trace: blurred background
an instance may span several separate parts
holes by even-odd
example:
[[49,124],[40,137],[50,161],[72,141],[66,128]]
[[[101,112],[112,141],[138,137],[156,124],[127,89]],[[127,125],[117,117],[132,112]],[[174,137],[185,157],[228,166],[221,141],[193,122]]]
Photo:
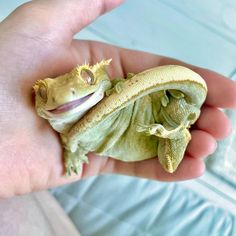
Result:
[[[104,176],[96,177],[51,190],[52,193],[80,231],[82,235],[93,236],[118,236],[125,235],[129,236],[188,235],[236,235],[236,115],[236,111],[226,111],[232,121],[234,128],[231,136],[223,141],[219,142],[217,151],[213,156],[207,159],[207,171],[204,176],[196,180],[187,181],[180,183],[166,183],[122,176]],[[108,14],[103,16],[79,33],[75,38],[98,40],[123,47],[142,50],[171,57],[216,71],[236,81],[236,0],[210,0],[206,1],[192,0],[151,0],[147,1],[135,0],[127,0],[125,4]],[[18,6],[27,1],[6,1],[0,0],[0,21]]]

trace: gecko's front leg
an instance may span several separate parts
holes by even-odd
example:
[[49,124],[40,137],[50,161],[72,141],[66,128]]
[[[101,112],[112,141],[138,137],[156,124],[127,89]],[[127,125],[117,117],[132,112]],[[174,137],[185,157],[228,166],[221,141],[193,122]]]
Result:
[[77,143],[72,143],[68,142],[68,139],[66,135],[61,134],[61,139],[64,149],[64,160],[66,172],[66,176],[70,176],[72,172],[77,174],[81,173],[83,164],[86,163],[88,163],[88,159],[86,155],[87,153],[87,151],[80,147],[79,146]]
[[186,124],[182,124],[175,128],[168,128],[170,129],[165,128],[162,124],[155,124],[145,125],[141,124],[137,125],[137,129],[136,127],[137,132],[143,132],[148,135],[154,135],[160,138],[174,139],[178,139],[181,132],[188,127],[188,123],[186,121]]
[[72,152],[65,149],[64,152],[64,160],[66,172],[66,176],[70,176],[72,172],[78,174],[82,172],[82,167],[84,163],[88,163],[88,159],[84,152],[80,149],[79,148],[74,152]]

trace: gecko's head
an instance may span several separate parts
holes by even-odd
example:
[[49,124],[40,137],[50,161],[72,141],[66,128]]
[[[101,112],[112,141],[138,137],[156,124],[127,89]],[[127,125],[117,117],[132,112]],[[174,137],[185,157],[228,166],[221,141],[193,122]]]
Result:
[[107,61],[102,61],[93,66],[86,65],[78,66],[68,73],[55,78],[46,78],[46,79],[37,81],[33,87],[35,94],[35,101],[37,113],[42,117],[49,120],[67,119],[76,115],[80,116],[80,114],[82,115],[93,106],[99,102],[104,96],[105,91],[111,87],[111,83],[108,76],[106,72],[106,66],[109,65],[111,60],[105,60]]

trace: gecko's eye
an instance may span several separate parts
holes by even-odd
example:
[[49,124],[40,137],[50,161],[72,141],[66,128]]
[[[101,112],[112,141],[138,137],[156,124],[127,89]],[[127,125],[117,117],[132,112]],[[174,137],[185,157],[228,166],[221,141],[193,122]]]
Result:
[[41,97],[44,102],[48,101],[47,100],[47,90],[46,86],[42,85],[39,87],[39,88],[38,92],[40,97]]
[[93,85],[95,81],[95,79],[94,75],[92,71],[88,69],[82,69],[80,74],[81,78],[85,81],[90,85]]

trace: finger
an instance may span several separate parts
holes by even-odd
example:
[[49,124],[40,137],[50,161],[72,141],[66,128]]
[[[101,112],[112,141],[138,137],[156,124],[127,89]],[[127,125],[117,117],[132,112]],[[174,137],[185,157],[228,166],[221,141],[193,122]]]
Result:
[[223,108],[235,108],[236,106],[236,83],[233,81],[215,72],[208,70],[195,67],[192,67],[193,71],[194,70],[203,77],[207,84],[208,89],[209,91],[207,95],[206,102],[207,105]]
[[[169,64],[186,66],[187,67],[191,69],[200,75],[206,82],[208,88],[208,92],[207,97],[205,103],[209,105],[209,106],[213,106],[221,108],[236,108],[236,83],[228,78],[215,72],[210,70],[197,67],[178,60],[166,57],[157,57],[156,59],[160,66],[161,65],[169,65]],[[137,53],[134,57],[138,57]],[[154,57],[151,55],[150,59]],[[147,61],[148,54],[146,58]],[[142,58],[140,54],[139,57],[141,57]]]
[[203,106],[201,110],[201,115],[197,121],[195,125],[195,127],[202,130],[207,132],[212,135],[215,139],[219,140],[224,138],[230,134],[232,129],[230,122],[228,118],[223,112],[216,108],[212,107]]
[[99,16],[111,10],[123,2],[123,0],[72,0],[68,1],[54,0],[41,0],[39,1],[32,1],[32,4],[45,8],[50,15],[50,18],[54,18],[56,24],[62,26],[60,27],[69,30],[73,34],[74,34],[80,31],[84,27],[93,21]]
[[165,57],[156,56],[152,54],[129,50],[123,49],[120,50],[122,63],[123,64],[126,72],[131,71],[135,73],[139,72],[145,69],[159,65],[166,65],[173,64],[186,66],[193,70],[202,76],[206,82],[208,87],[208,92],[206,100],[206,104],[217,107],[226,108],[236,108],[236,83],[225,77],[215,72],[190,65],[180,61],[173,59]]
[[91,153],[88,155],[89,159],[89,164],[84,165],[82,176],[82,178],[86,178],[103,173],[112,173],[133,176],[158,180],[165,181],[178,181],[182,180],[195,178],[201,176],[205,169],[205,165],[203,161],[200,157],[206,156],[214,152],[216,148],[216,143],[213,137],[204,131],[192,131],[192,140],[189,145],[186,155],[176,171],[172,174],[166,172],[160,164],[158,158],[154,158],[143,161],[137,162],[124,162],[120,161],[110,158],[104,157],[100,157]]
[[[145,178],[163,181],[177,181],[195,178],[200,176],[204,173],[205,167],[204,162],[200,159],[191,158],[186,156],[175,172],[171,174],[166,172],[162,167],[159,162],[157,158],[155,158],[139,162],[133,163],[129,163],[118,161],[113,161],[114,163],[112,172],[118,174],[120,174]],[[110,170],[107,170],[108,174]],[[106,173],[106,170],[104,170],[105,172]]]
[[[174,64],[179,65],[186,66],[200,74],[206,82],[208,87],[208,93],[206,101],[206,104],[210,106],[225,108],[236,108],[236,83],[223,76],[209,70],[193,66],[177,60],[148,53],[144,52],[120,48],[119,48],[102,43],[94,42],[89,42],[90,51],[93,51],[93,58],[89,55],[89,51],[87,51],[87,58],[89,62],[95,63],[99,60],[106,58],[113,58],[112,66],[111,77],[124,76],[129,72],[138,73],[146,69],[157,66],[164,65]],[[74,40],[73,42],[74,54],[81,60],[79,53],[84,47],[85,41],[78,41]]]
[[165,181],[177,181],[195,178],[200,176],[204,173],[205,165],[202,159],[198,159],[186,156],[175,172],[171,174],[166,172],[159,163],[158,158],[154,158],[143,161],[135,162],[125,162],[116,160],[112,158],[101,157],[90,153],[88,156],[89,158],[89,164],[84,165],[82,176],[82,178],[85,178],[101,174],[119,174],[138,177],[151,179]]
[[68,1],[54,0],[37,0],[35,1],[31,1],[21,6],[9,17],[7,22],[3,22],[12,25],[16,23],[24,28],[24,32],[29,31],[38,31],[38,37],[42,37],[46,33],[51,32],[50,37],[58,37],[63,38],[64,35],[71,37],[78,32],[84,27],[93,21],[99,16],[111,10],[120,4],[125,0],[72,0]]
[[204,131],[198,130],[192,130],[191,132],[192,138],[188,146],[186,151],[189,156],[196,158],[200,158],[205,157],[213,153],[216,149],[217,144],[216,143],[215,139],[208,133]]

